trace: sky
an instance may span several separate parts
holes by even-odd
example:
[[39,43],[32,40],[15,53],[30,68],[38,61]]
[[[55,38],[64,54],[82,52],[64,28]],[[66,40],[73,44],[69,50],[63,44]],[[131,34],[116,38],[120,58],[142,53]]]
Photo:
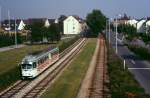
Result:
[[125,13],[129,16],[137,18],[140,18],[150,16],[150,10],[149,12],[150,6],[149,8],[150,0],[0,0],[0,4],[2,11],[2,19],[4,19],[8,18],[8,9],[10,12],[10,17],[13,18],[21,18],[25,19],[30,18],[57,18],[61,15],[63,14],[66,15],[77,15],[83,18],[85,18],[87,14],[91,12],[94,9],[98,9],[102,11],[104,15],[105,15],[110,18],[114,18],[115,17],[119,14],[123,14],[122,15]]

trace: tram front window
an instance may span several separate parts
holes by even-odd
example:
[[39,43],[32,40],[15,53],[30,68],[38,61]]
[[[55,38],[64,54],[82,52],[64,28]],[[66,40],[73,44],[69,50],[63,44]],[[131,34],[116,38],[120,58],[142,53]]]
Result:
[[22,69],[31,69],[32,67],[32,65],[30,64],[22,64]]

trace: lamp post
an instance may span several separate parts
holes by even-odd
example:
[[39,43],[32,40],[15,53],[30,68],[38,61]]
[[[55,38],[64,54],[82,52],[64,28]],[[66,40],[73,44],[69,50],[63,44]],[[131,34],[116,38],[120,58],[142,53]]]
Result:
[[116,16],[116,53],[118,53],[118,44],[117,46],[118,42],[117,43],[118,40],[118,29],[117,31],[118,27],[118,23],[117,18],[118,16],[121,17],[120,13],[119,15]]
[[106,21],[106,40],[108,38],[107,29],[107,18]]
[[0,31],[2,27],[1,25],[3,24],[1,24],[2,20],[1,16],[2,16],[1,12],[2,13],[1,9],[2,9],[0,5]]
[[146,26],[145,24],[146,28],[145,26],[146,30],[146,36],[148,32],[147,30],[148,26],[147,25],[147,17],[146,20]]
[[116,53],[118,53],[117,40],[117,33],[118,35],[117,28],[118,24],[117,21],[117,17],[116,20],[116,33],[115,31],[116,35],[115,37],[116,41],[116,46],[115,47]]
[[16,23],[16,19],[14,18],[13,17],[14,21],[15,25],[14,23],[15,29],[15,48],[17,48],[17,32]]
[[16,18],[15,21],[15,45],[17,49],[17,36],[16,25]]
[[109,45],[110,43],[110,25],[111,17],[109,20]]
[[11,30],[10,23],[10,11],[8,9],[8,17],[9,27],[8,31],[9,29],[9,35],[10,33],[10,28]]

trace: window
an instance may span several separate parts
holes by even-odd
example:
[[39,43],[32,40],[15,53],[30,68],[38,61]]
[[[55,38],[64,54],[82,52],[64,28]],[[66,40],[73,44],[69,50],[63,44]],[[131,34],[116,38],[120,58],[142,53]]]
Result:
[[22,65],[22,69],[32,69],[32,65],[30,64],[22,64],[21,67]]
[[76,27],[73,27],[73,31],[75,28]]
[[36,63],[34,62],[33,64],[33,68],[36,68]]

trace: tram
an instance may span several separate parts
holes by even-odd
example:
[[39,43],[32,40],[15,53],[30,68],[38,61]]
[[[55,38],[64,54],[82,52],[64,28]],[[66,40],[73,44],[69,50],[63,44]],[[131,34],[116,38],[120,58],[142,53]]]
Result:
[[21,67],[21,71],[22,79],[29,78],[34,78],[36,77],[49,67],[56,62],[59,58],[59,51],[58,47],[52,47],[50,48],[45,51],[33,53],[26,56],[22,59],[21,64],[19,64]]

